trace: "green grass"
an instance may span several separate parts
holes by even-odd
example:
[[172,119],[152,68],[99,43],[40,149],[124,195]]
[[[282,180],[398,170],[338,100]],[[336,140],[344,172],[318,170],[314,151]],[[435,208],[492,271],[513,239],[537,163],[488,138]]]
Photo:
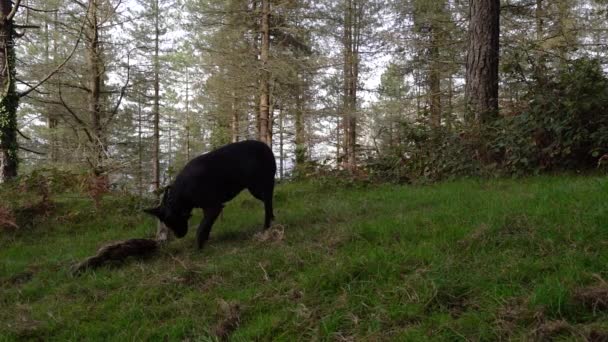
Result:
[[53,214],[18,232],[0,232],[0,340],[36,339],[47,340],[216,340],[221,329],[230,340],[450,340],[531,340],[538,339],[579,340],[608,336],[608,307],[586,305],[575,295],[589,286],[608,286],[601,281],[608,280],[608,180],[604,177],[577,177],[561,176],[512,180],[462,181],[426,186],[384,185],[346,188],[330,184],[301,183],[278,185],[275,198],[277,223],[284,228],[284,240],[261,242],[254,238],[263,221],[262,204],[245,192],[229,204],[211,233],[211,238],[203,251],[196,251],[193,237],[200,215],[197,211],[186,239],[174,240],[156,256],[144,261],[132,260],[119,267],[103,268],[73,278],[68,271],[72,264],[94,253],[99,246],[111,240],[152,236],[155,222],[138,211],[131,201],[109,196],[97,212],[89,200],[72,196],[61,196]]

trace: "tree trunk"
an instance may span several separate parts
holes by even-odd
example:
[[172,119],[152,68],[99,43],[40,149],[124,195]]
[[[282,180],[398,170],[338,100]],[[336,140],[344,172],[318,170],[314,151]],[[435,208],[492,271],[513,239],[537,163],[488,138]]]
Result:
[[17,152],[18,148],[16,135],[17,129],[17,122],[16,115],[19,99],[15,87],[15,61],[13,20],[9,16],[13,8],[12,4],[10,0],[0,0],[0,65],[4,66],[0,70],[0,89],[1,93],[0,104],[0,184],[16,177],[18,163]]
[[304,118],[303,119],[304,111],[304,106],[302,96],[299,87],[298,89],[298,94],[296,94],[295,124],[295,163],[296,168],[303,166],[306,161],[306,143],[305,139]]
[[454,96],[453,83],[453,76],[450,72],[448,82],[447,106],[447,112],[445,116],[447,119],[447,124],[446,122],[447,128],[451,130],[453,128],[454,120],[454,109],[453,100]]
[[341,119],[338,115],[338,117],[336,117],[336,168],[340,168],[341,151],[340,153],[341,146],[340,141],[341,143],[340,125],[341,127]]
[[102,115],[101,94],[103,83],[102,58],[102,53],[99,38],[98,9],[99,5],[98,0],[91,0],[87,15],[87,28],[86,32],[87,38],[86,55],[88,67],[88,81],[89,85],[88,100],[88,111],[92,127],[93,136],[92,149],[94,159],[92,163],[93,171],[96,176],[102,176],[105,172],[105,153],[104,134],[102,124]]
[[469,120],[473,120],[476,125],[480,127],[497,116],[498,112],[498,77],[499,55],[499,26],[500,0],[471,0],[470,7],[469,39],[467,60],[465,96]]
[[259,139],[269,145],[271,145],[270,116],[270,85],[270,73],[268,69],[269,60],[270,38],[269,24],[270,10],[270,0],[261,0],[261,34],[262,40],[260,50],[261,74],[260,89],[260,93],[259,134]]
[[279,107],[279,178],[282,180],[284,176],[284,124],[283,109],[282,107],[283,106]]
[[430,65],[429,79],[430,97],[430,108],[431,126],[436,130],[441,126],[441,81],[439,47],[439,37],[438,27],[434,23],[431,27]]
[[154,89],[153,108],[153,168],[153,188],[157,193],[160,186],[160,80],[159,41],[160,37],[159,16],[159,2],[157,0],[153,2],[154,10],[154,23],[155,27],[154,40],[155,47],[153,60],[154,76],[153,85]]
[[238,109],[237,97],[235,92],[233,90],[232,97],[232,121],[231,125],[232,137],[231,141],[234,143],[239,141],[240,123],[240,117]]
[[344,118],[344,148],[346,160],[346,168],[352,170],[356,169],[356,154],[357,122],[356,118],[359,63],[359,58],[358,53],[360,41],[361,8],[358,0],[346,0],[347,4],[344,14],[344,34],[343,38],[344,70],[344,102],[343,106]]
[[142,103],[141,95],[138,96],[137,110],[138,112],[138,193],[141,198],[143,195],[143,156],[142,133]]
[[[46,115],[48,132],[49,146],[49,156],[48,160],[52,163],[56,163],[58,160],[58,149],[57,132],[58,120],[55,111],[51,105],[46,105],[44,109]],[[45,19],[45,64],[46,66],[50,65],[51,59],[51,37],[49,19]],[[57,58],[57,48],[58,34],[55,26],[52,40],[53,38],[53,44],[52,59],[54,62]],[[56,25],[58,16],[56,11],[54,14],[54,25]]]
[[535,68],[534,72],[539,86],[542,87],[546,82],[546,75],[545,54],[543,50],[542,45],[544,37],[544,14],[543,0],[536,0],[536,7],[535,11],[536,27],[537,53],[537,59]]
[[191,143],[190,141],[191,139],[190,134],[191,136],[190,127],[190,102],[189,98],[190,86],[189,81],[190,83],[190,77],[189,70],[190,69],[186,68],[186,105],[185,103],[186,109],[186,160],[189,161],[191,157],[190,158]]

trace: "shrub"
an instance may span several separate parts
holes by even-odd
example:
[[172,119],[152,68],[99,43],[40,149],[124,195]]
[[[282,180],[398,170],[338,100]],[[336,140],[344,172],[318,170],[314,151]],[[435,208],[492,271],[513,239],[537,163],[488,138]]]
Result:
[[524,173],[557,170],[588,169],[596,167],[600,158],[608,152],[608,79],[604,74],[597,60],[581,59],[572,62],[567,70],[545,84],[532,88],[527,97],[529,101],[528,109],[520,115],[500,119],[492,126],[496,132],[489,143],[489,148],[500,157],[502,168],[508,173]]
[[373,177],[386,181],[431,182],[456,177],[494,175],[521,175],[551,171],[584,170],[605,167],[608,153],[608,80],[598,61],[584,58],[572,62],[568,67],[552,79],[543,79],[542,83],[530,88],[526,97],[527,104],[522,112],[512,116],[500,117],[477,133],[465,124],[434,129],[423,119],[413,123],[401,123],[400,140],[394,148],[380,147],[378,153],[367,160],[365,167]]

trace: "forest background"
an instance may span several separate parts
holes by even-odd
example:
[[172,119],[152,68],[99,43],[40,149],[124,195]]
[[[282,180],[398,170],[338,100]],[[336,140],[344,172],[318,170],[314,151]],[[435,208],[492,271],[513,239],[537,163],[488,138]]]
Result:
[[[19,108],[0,113],[2,129],[3,180],[42,167],[75,170],[106,178],[105,183],[142,193],[162,187],[190,158],[232,141],[257,138],[271,145],[277,157],[280,178],[347,170],[349,174],[401,182],[426,182],[461,176],[524,174],[568,170],[590,170],[601,166],[608,150],[608,80],[606,76],[607,3],[599,0],[555,1],[536,0],[502,1],[471,2],[454,0],[294,1],[57,0],[49,1],[24,0],[15,13],[11,34],[13,51],[5,51],[14,73],[4,83],[16,93],[5,97],[7,108]],[[494,26],[495,41],[487,40],[479,44],[500,44],[499,55],[488,57],[498,71],[484,82],[485,91],[475,87],[473,58],[467,58],[477,36],[472,34],[476,16]],[[475,3],[494,3],[495,21]],[[475,107],[486,97],[489,108]],[[488,48],[498,53],[498,45]]]

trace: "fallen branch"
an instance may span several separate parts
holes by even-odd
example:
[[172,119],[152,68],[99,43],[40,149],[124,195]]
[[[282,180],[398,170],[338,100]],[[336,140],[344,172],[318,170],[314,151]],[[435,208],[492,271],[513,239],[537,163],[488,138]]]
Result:
[[150,239],[130,239],[109,244],[102,247],[98,250],[97,255],[88,258],[72,267],[72,274],[77,275],[88,269],[93,269],[111,263],[117,263],[122,262],[127,258],[132,256],[140,258],[150,256],[158,250],[159,244],[156,240]]

